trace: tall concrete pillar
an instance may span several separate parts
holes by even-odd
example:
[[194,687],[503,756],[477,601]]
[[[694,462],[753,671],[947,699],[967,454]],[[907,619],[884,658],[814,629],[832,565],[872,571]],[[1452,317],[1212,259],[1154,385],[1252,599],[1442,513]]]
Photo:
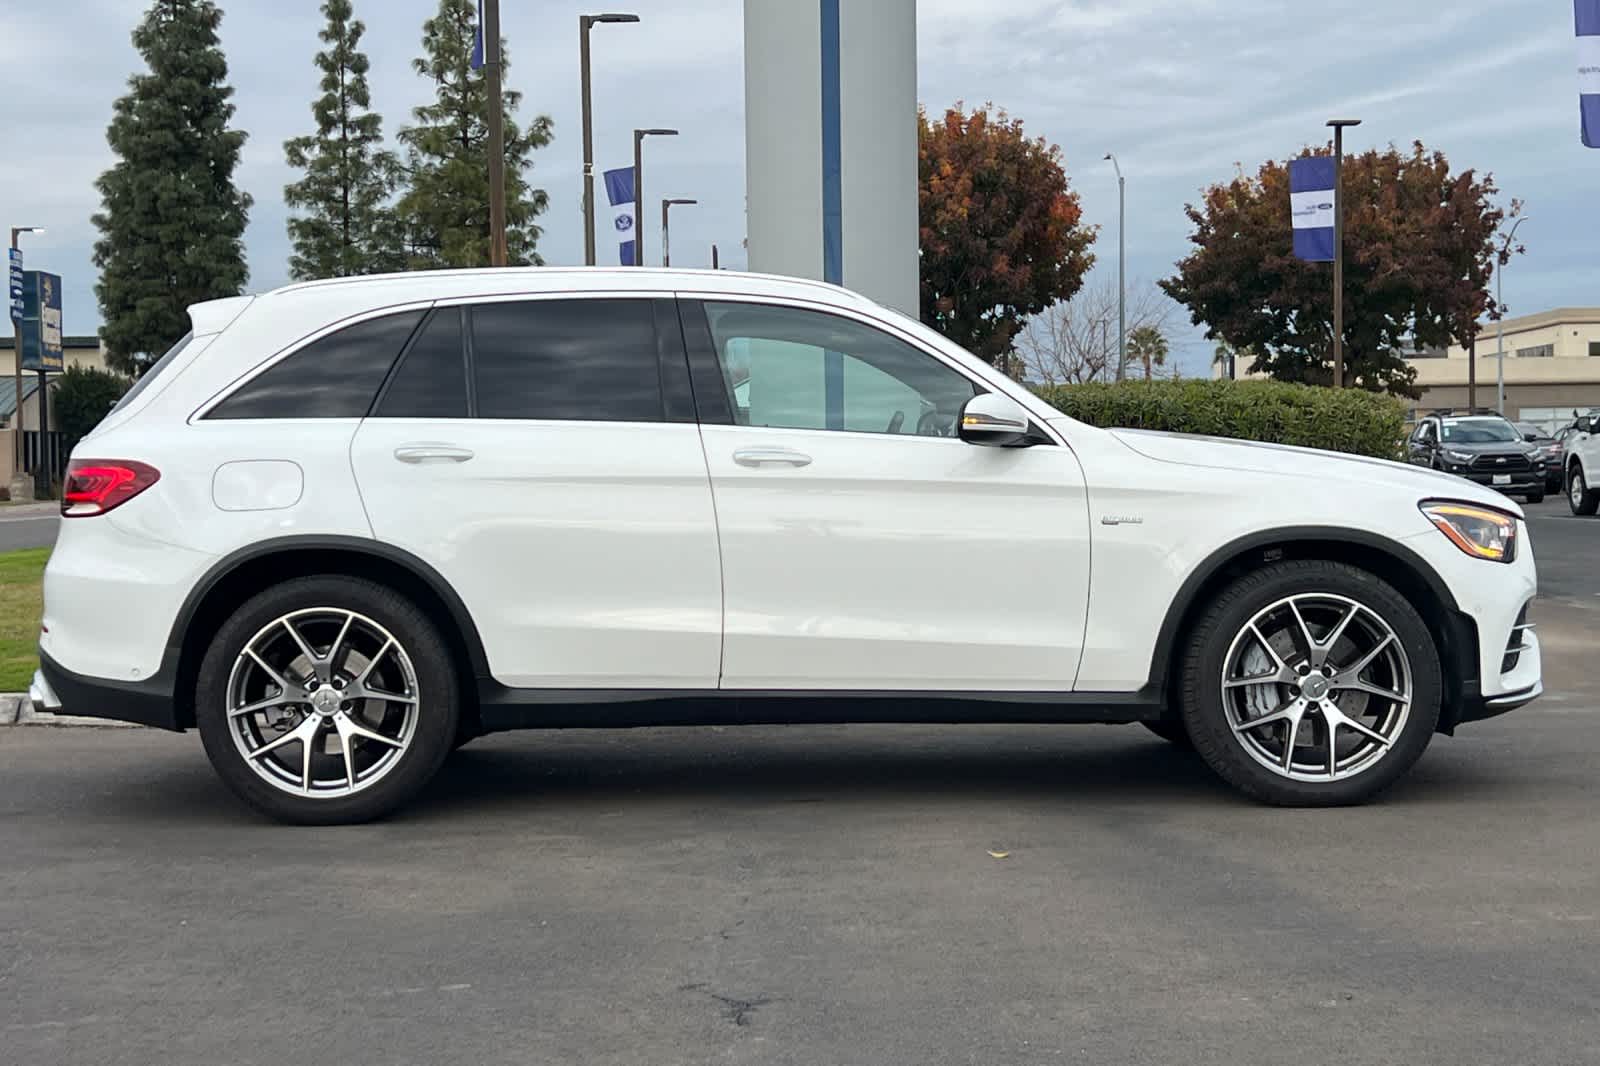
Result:
[[913,316],[918,313],[918,231],[916,119],[916,0],[745,0],[745,71],[749,269],[822,280],[844,285]]

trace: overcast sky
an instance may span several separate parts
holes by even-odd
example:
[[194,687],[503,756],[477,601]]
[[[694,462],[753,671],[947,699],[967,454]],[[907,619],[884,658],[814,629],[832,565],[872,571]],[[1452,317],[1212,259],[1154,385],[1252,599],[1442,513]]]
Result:
[[[1129,278],[1147,281],[1167,275],[1188,244],[1183,207],[1203,186],[1324,139],[1326,117],[1352,115],[1366,120],[1348,144],[1355,149],[1419,139],[1446,152],[1455,166],[1492,170],[1505,194],[1528,201],[1527,256],[1505,273],[1511,313],[1600,303],[1600,154],[1579,145],[1572,0],[1327,0],[1310,6],[1264,0],[919,0],[919,99],[931,109],[993,101],[1060,146],[1089,223],[1102,226],[1097,270],[1116,271],[1116,184],[1104,153],[1115,150],[1128,177]],[[28,265],[63,275],[67,332],[90,333],[101,321],[93,298],[94,178],[113,162],[103,136],[113,102],[140,61],[128,36],[148,4],[142,0],[3,0],[0,29],[8,60],[0,68],[0,222],[48,226],[46,236],[26,239]],[[710,243],[719,242],[726,265],[743,266],[742,0],[606,0],[644,17],[640,26],[601,26],[595,32],[597,157],[601,168],[629,164],[634,126],[675,126],[684,134],[649,145],[649,195],[696,196],[702,205],[675,210],[673,247],[680,265],[708,265]],[[286,280],[283,140],[310,130],[320,0],[225,0],[221,32],[237,103],[236,127],[250,134],[236,180],[255,197],[247,238],[251,290],[271,288]],[[552,115],[556,140],[536,155],[531,180],[551,193],[540,252],[553,265],[582,261],[576,15],[607,6],[562,0],[503,0],[511,87],[524,92],[523,111]],[[355,0],[356,15],[366,21],[374,102],[392,136],[429,89],[409,68],[434,0]],[[1210,348],[1188,330],[1179,348],[1186,370],[1203,372]]]

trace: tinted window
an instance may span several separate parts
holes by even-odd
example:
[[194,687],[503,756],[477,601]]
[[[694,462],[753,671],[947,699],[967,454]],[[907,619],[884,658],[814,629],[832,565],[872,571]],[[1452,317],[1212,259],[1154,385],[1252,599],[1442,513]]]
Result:
[[759,305],[707,303],[705,310],[737,424],[796,429],[822,429],[923,436],[952,436],[961,408],[977,391],[963,375],[923,351],[880,330],[839,316],[800,309]]
[[272,418],[279,419],[342,418],[364,417],[396,358],[423,315],[420,310],[375,318],[337,331],[310,343],[266,370],[238,389],[206,416],[212,419]]
[[111,409],[113,412],[128,405],[160,375],[193,340],[193,333],[185,335],[155,361]]
[[405,355],[382,397],[375,415],[379,417],[441,418],[465,418],[469,414],[461,326],[462,311],[458,308],[446,308],[435,311]]
[[648,300],[596,299],[487,304],[472,308],[472,358],[475,370],[478,417],[510,419],[629,421],[662,421],[663,409],[652,305]]

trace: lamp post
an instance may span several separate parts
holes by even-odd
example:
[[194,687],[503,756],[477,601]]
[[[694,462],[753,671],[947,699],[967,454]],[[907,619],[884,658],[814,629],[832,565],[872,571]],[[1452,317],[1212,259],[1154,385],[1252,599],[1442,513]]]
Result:
[[646,136],[675,136],[679,134],[676,129],[652,128],[652,129],[634,129],[634,217],[635,251],[634,265],[641,267],[645,264],[642,215],[644,202],[643,181],[642,142]]
[[1497,410],[1503,417],[1505,412],[1504,361],[1503,326],[1504,310],[1502,293],[1503,263],[1515,238],[1517,230],[1528,218],[1524,217],[1517,220],[1503,242],[1500,255],[1496,259],[1497,374]]
[[1361,119],[1332,119],[1326,124],[1334,129],[1335,185],[1334,191],[1335,219],[1334,304],[1334,354],[1333,387],[1343,388],[1344,367],[1343,354],[1343,237],[1344,225],[1342,191],[1343,131],[1347,127],[1353,127],[1361,124]]
[[[13,317],[14,349],[14,386],[15,408],[13,417],[14,455],[13,480],[20,482],[23,463],[22,423],[23,419],[22,339],[20,319]],[[42,234],[46,231],[44,227],[28,226],[10,227],[11,260],[19,258],[19,238],[22,233]],[[41,402],[45,402],[45,398],[41,396]]]
[[583,200],[585,265],[592,266],[596,265],[596,251],[594,187],[593,131],[592,126],[590,28],[597,23],[635,23],[640,21],[639,16],[632,14],[608,13],[596,15],[580,15],[580,53],[581,109],[583,163]]
[[1120,381],[1125,379],[1127,355],[1126,332],[1125,235],[1125,179],[1120,169],[1120,165],[1114,153],[1108,153],[1104,158],[1112,162],[1116,173],[1119,190],[1119,296],[1118,304],[1119,324],[1119,342],[1116,380]]
[[672,206],[681,205],[693,205],[698,203],[697,199],[687,198],[671,198],[661,200],[662,232],[662,267],[670,267],[669,211]]

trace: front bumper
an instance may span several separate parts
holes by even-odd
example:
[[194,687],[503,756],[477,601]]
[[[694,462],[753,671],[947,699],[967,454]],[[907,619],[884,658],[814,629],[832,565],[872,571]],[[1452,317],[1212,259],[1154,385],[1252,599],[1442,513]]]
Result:
[[[1508,495],[1517,495],[1533,492],[1544,492],[1546,483],[1546,472],[1542,469],[1537,468],[1529,471],[1521,471],[1506,475],[1497,475],[1490,471],[1481,472],[1474,470],[1448,470],[1454,475]],[[1493,482],[1497,476],[1510,478],[1509,483],[1497,484]]]
[[39,667],[30,686],[28,697],[34,710],[129,722],[180,732],[173,693],[175,688],[165,669],[146,681],[124,682],[80,675],[65,670],[41,650]]

